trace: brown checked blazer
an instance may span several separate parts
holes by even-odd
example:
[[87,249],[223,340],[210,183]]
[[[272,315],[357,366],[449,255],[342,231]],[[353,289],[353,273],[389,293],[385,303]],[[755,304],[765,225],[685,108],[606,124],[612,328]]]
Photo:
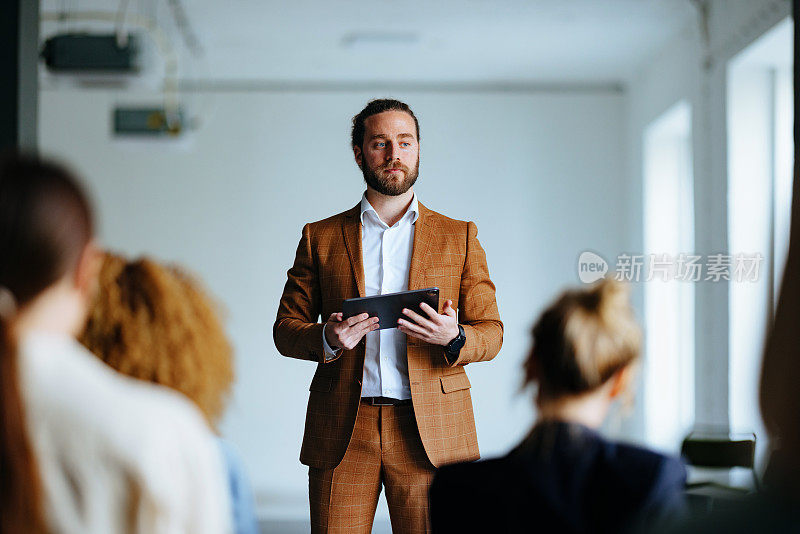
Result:
[[[451,366],[445,358],[443,347],[426,343],[409,336],[407,342],[408,372],[416,421],[426,453],[434,466],[480,458],[470,395],[470,384],[464,369],[466,363],[491,360],[502,347],[503,328],[495,298],[495,287],[489,277],[485,254],[477,239],[477,228],[474,223],[454,220],[426,208],[420,203],[415,228],[408,289],[418,289],[435,286],[440,288],[440,309],[446,299],[451,299],[468,338],[457,359]],[[342,351],[337,359],[324,364],[323,323],[332,313],[341,311],[343,300],[365,295],[362,257],[360,204],[345,212],[304,226],[294,264],[289,271],[273,330],[276,347],[283,356],[317,361],[317,369],[311,383],[303,443],[300,458],[302,463],[320,469],[331,469],[339,464],[349,444],[360,403],[365,347],[364,339],[353,349]]]

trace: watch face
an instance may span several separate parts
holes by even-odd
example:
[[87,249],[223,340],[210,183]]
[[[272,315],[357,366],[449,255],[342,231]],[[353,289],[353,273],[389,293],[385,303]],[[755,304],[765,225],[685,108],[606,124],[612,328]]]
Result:
[[452,353],[457,353],[462,348],[465,343],[466,339],[465,333],[462,327],[459,324],[459,335],[455,339],[451,341],[450,345],[448,346],[448,350]]

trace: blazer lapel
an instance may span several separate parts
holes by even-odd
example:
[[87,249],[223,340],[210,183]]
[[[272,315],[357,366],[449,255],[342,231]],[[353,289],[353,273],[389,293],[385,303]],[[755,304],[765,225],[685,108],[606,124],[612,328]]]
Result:
[[346,213],[342,223],[345,246],[349,256],[351,266],[358,290],[359,297],[365,297],[365,286],[363,265],[360,212],[360,203]]
[[421,285],[422,277],[425,267],[428,263],[428,258],[430,254],[430,246],[434,231],[434,219],[430,215],[430,210],[425,207],[422,203],[418,203],[419,214],[415,226],[412,257],[409,274],[408,290],[422,289]]

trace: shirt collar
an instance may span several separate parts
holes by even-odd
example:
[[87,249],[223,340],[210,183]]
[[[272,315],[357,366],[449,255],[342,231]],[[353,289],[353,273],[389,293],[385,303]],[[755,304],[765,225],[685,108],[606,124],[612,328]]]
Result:
[[[364,224],[364,215],[368,212],[372,212],[377,220],[381,220],[379,216],[367,199],[366,192],[362,195],[360,206],[360,217],[362,225]],[[411,216],[411,224],[415,223],[419,216],[419,207],[416,193],[413,193],[412,201],[403,218]]]

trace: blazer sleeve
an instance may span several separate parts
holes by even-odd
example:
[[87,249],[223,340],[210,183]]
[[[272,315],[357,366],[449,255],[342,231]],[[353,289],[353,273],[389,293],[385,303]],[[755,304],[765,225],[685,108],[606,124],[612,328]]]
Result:
[[485,253],[477,238],[477,226],[470,220],[467,230],[467,250],[461,278],[459,300],[459,322],[464,328],[467,339],[456,360],[451,362],[451,366],[463,365],[474,362],[491,360],[497,355],[502,345],[503,337],[503,326],[496,301],[495,286],[490,278]]
[[313,252],[310,227],[307,223],[303,229],[301,238],[297,248],[294,264],[287,273],[287,281],[280,301],[276,319],[273,328],[273,336],[276,347],[283,356],[320,362],[324,362],[323,335],[323,324],[318,322],[321,309],[321,295],[318,271]]

